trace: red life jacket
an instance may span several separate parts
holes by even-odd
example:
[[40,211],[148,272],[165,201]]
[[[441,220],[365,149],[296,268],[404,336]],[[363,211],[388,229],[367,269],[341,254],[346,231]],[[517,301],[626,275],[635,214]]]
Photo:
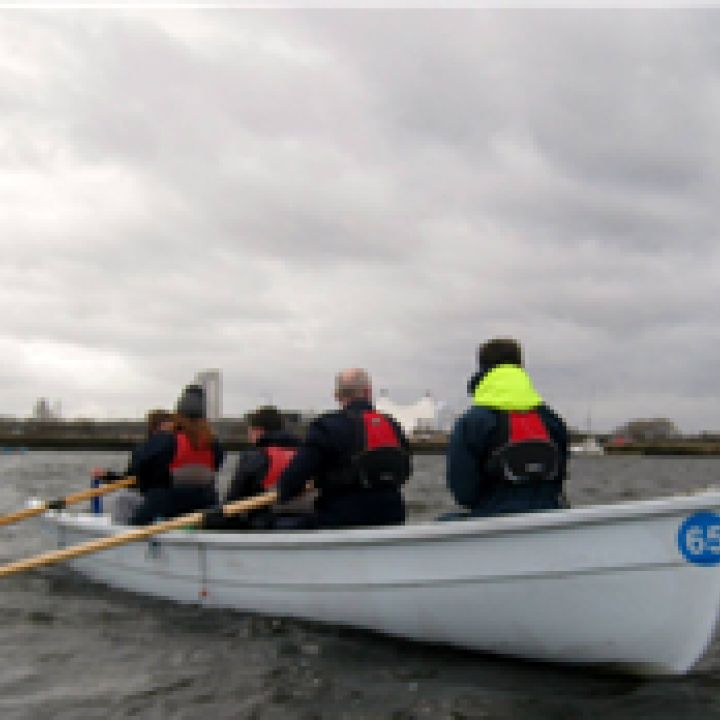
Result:
[[548,430],[539,413],[535,409],[524,412],[497,412],[498,426],[494,435],[493,447],[484,466],[485,472],[494,479],[515,484],[535,483],[556,480],[559,468],[559,452],[557,446],[550,437]]
[[372,410],[347,413],[354,425],[354,444],[349,464],[341,468],[327,473],[321,485],[331,488],[363,488],[398,487],[406,481],[410,474],[410,464],[409,455],[402,445],[397,432],[387,416]]
[[273,489],[276,485],[282,473],[289,464],[297,452],[297,448],[288,448],[276,446],[266,446],[262,448],[268,459],[269,463],[268,471],[262,481],[263,489],[268,490]]
[[383,447],[391,447],[400,448],[401,446],[394,428],[386,416],[374,411],[366,411],[362,413],[364,436],[363,451],[371,451]]
[[208,444],[196,449],[192,446],[188,437],[185,433],[179,432],[176,436],[176,451],[169,467],[174,486],[191,486],[213,485],[215,477],[215,459],[213,450]]

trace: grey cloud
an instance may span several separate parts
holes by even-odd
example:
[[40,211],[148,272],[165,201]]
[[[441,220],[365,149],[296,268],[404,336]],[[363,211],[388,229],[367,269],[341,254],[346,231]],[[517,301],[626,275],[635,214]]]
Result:
[[[1,14],[0,34],[15,38],[15,63],[6,64],[0,91],[0,182],[6,199],[0,214],[0,296],[10,308],[0,339],[8,357],[41,346],[48,362],[7,370],[9,408],[27,413],[36,395],[56,393],[67,408],[96,406],[116,415],[174,402],[179,387],[203,366],[224,369],[227,412],[239,413],[269,397],[291,408],[330,406],[333,373],[344,364],[363,364],[397,399],[411,401],[427,389],[461,409],[477,343],[493,333],[520,336],[538,386],[576,425],[584,422],[590,406],[598,427],[610,428],[636,413],[669,414],[689,430],[717,426],[712,372],[719,339],[715,330],[718,125],[714,88],[720,74],[716,12],[420,11],[226,11],[171,14],[141,11]],[[94,364],[103,370],[94,386],[87,376]]]

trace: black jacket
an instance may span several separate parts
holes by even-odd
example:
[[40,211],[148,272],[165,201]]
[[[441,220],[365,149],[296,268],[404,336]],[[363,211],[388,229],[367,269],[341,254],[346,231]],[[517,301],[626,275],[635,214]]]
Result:
[[[332,471],[349,466],[356,443],[356,426],[349,413],[360,413],[373,410],[372,404],[361,401],[354,401],[345,409],[324,414],[311,423],[306,438],[295,457],[278,481],[279,501],[284,502],[300,494],[304,489],[308,480],[317,480],[317,486],[320,491],[316,503],[318,522],[321,527],[366,526],[402,523],[405,519],[405,508],[401,490],[395,487],[371,488],[334,488],[329,480]],[[410,452],[409,444],[400,426],[394,419],[389,418],[404,451]]]
[[295,436],[283,431],[270,431],[257,441],[256,447],[240,453],[234,474],[230,484],[226,498],[226,502],[238,500],[253,496],[263,492],[263,481],[269,469],[268,455],[261,449],[270,446],[285,448],[295,448],[299,446],[301,440]]

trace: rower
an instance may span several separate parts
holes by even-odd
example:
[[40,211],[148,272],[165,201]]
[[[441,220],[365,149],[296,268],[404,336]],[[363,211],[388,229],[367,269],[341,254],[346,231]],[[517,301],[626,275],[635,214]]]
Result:
[[141,525],[217,505],[216,475],[224,459],[224,452],[206,418],[204,391],[200,385],[188,385],[177,402],[175,433],[156,433],[134,456],[128,472],[137,477],[138,487],[143,496],[143,501],[129,520],[129,524]]
[[372,403],[372,388],[370,376],[364,369],[352,368],[337,373],[335,385],[335,398],[340,406],[339,410],[323,414],[310,424],[306,437],[292,461],[282,475],[278,483],[279,501],[285,502],[303,493],[308,482],[312,480],[318,493],[314,504],[319,527],[377,526],[404,523],[406,513],[402,489],[411,472],[409,443],[395,418],[377,412]]
[[[275,488],[279,477],[295,455],[301,439],[285,429],[282,414],[275,406],[269,405],[258,408],[248,415],[248,438],[254,447],[240,453],[236,467],[224,503],[232,502],[255,496]],[[286,503],[277,503],[270,507],[265,507],[250,513],[226,516],[222,512],[207,513],[203,525],[204,529],[225,530],[268,529],[272,528],[295,529],[314,526],[313,503],[314,495],[310,487],[307,492]]]
[[523,367],[521,346],[515,339],[494,338],[481,345],[478,351],[478,368],[467,386],[473,400],[471,407],[454,423],[447,452],[447,484],[457,503],[468,510],[442,515],[441,520],[555,509],[566,506],[564,494],[568,448],[567,430],[564,421],[540,397]]
[[[157,433],[165,433],[172,434],[175,426],[175,420],[173,414],[165,409],[153,409],[146,414],[146,438],[132,450],[128,468],[123,474],[104,468],[93,468],[92,473],[92,486],[97,487],[102,484],[116,481],[124,477],[132,475],[131,470],[135,456],[144,452],[145,447]],[[111,516],[114,522],[120,524],[126,524],[143,499],[142,494],[135,488],[125,488],[115,493],[111,503]],[[103,510],[102,498],[98,496],[92,499],[91,504],[92,511],[97,514],[101,514]]]

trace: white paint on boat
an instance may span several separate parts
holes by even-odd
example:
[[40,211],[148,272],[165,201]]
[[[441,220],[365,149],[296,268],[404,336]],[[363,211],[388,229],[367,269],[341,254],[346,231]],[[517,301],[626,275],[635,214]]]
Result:
[[[712,490],[692,495],[495,518],[377,528],[284,533],[222,533],[178,531],[74,559],[68,564],[88,577],[114,587],[177,601],[356,627],[407,638],[520,657],[578,664],[607,664],[646,674],[684,674],[693,667],[711,641],[720,607],[720,543],[720,491]],[[112,524],[107,516],[53,511],[43,516],[59,548],[128,530]]]

